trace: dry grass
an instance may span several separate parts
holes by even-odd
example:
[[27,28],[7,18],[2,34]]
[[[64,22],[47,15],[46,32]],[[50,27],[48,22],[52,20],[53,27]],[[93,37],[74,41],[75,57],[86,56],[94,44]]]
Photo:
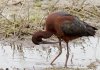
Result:
[[[83,20],[87,21],[90,20],[95,20],[90,22],[92,22],[92,25],[96,26],[99,28],[100,26],[97,26],[98,25],[97,22],[100,22],[100,14],[99,16],[100,12],[100,9],[96,6],[89,4],[85,4],[86,0],[78,0],[74,1],[72,0],[72,2],[70,6],[67,4],[63,4],[62,6],[59,1],[61,0],[53,1],[54,0],[44,1],[40,0],[32,2],[34,1],[32,0],[29,1],[23,0],[12,2],[11,1],[12,0],[9,0],[3,1],[1,0],[1,4],[0,21],[0,35],[2,35],[4,37],[8,37],[15,36],[19,37],[25,35],[30,35],[34,32],[33,31],[41,30],[44,29],[45,21],[46,16],[50,13],[54,11],[62,10],[74,15],[78,16],[79,17]],[[11,2],[10,4],[9,1]]]

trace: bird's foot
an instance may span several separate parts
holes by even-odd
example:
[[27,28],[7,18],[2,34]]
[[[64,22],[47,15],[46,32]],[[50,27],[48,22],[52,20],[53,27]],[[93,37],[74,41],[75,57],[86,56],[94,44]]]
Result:
[[64,68],[68,68],[66,63]]
[[50,65],[53,65],[51,66],[56,65],[54,63],[50,63]]
[[65,66],[64,68],[69,69],[67,68],[70,68]]

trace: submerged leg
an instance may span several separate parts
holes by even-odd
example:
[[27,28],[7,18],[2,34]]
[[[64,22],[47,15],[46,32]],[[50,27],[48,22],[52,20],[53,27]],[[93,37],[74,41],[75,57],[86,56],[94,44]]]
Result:
[[52,65],[55,60],[61,55],[62,51],[61,40],[60,38],[59,41],[59,49],[58,47],[59,51],[59,54],[52,60],[51,65]]
[[67,64],[69,56],[69,47],[67,42],[67,52],[66,56],[65,67],[67,67]]

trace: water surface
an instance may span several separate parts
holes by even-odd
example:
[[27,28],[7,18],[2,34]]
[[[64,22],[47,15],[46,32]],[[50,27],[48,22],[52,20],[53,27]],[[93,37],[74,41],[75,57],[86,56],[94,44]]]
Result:
[[[20,70],[26,69],[27,70],[42,70],[42,69],[44,70],[45,68],[52,67],[50,64],[50,63],[54,57],[58,54],[58,49],[59,45],[58,44],[52,45],[54,44],[50,45],[51,44],[45,45],[34,45],[34,44],[30,41],[19,41],[18,43],[16,42],[10,43],[7,41],[0,41],[0,68],[4,68],[2,69],[9,68],[11,70],[17,69],[18,68]],[[93,68],[91,69],[95,68],[96,70],[100,70],[100,44],[99,40],[100,38],[98,37],[92,37],[86,38],[88,37],[83,37],[81,40],[79,39],[72,41],[69,43],[70,51],[70,55],[68,63],[68,67],[75,68],[79,67],[80,68],[89,68],[87,69]],[[66,58],[65,59],[66,55],[65,57],[67,51],[66,50],[66,45],[64,41],[62,44],[63,47],[63,51],[61,55],[54,63],[55,64],[54,67],[64,67],[65,60]],[[33,49],[33,44],[34,46],[34,47]],[[92,66],[93,65],[95,66]]]

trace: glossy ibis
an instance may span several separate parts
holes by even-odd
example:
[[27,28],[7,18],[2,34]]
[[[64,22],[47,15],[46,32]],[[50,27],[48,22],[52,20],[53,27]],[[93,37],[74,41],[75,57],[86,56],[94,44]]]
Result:
[[96,32],[97,31],[94,31],[98,29],[94,27],[81,20],[76,16],[68,14],[64,12],[55,12],[49,15],[48,16],[46,20],[46,30],[44,31],[39,31],[33,34],[32,38],[32,42],[35,44],[39,45],[40,44],[47,44],[51,42],[49,42],[43,41],[42,38],[46,39],[47,38],[51,37],[53,35],[57,36],[57,37],[59,40],[59,53],[51,63],[52,65],[53,63],[59,56],[62,52],[61,40],[64,40],[66,42],[67,46],[67,52],[66,56],[65,67],[67,67],[67,63],[69,56],[69,51],[68,42],[77,38],[84,36],[94,36]]

